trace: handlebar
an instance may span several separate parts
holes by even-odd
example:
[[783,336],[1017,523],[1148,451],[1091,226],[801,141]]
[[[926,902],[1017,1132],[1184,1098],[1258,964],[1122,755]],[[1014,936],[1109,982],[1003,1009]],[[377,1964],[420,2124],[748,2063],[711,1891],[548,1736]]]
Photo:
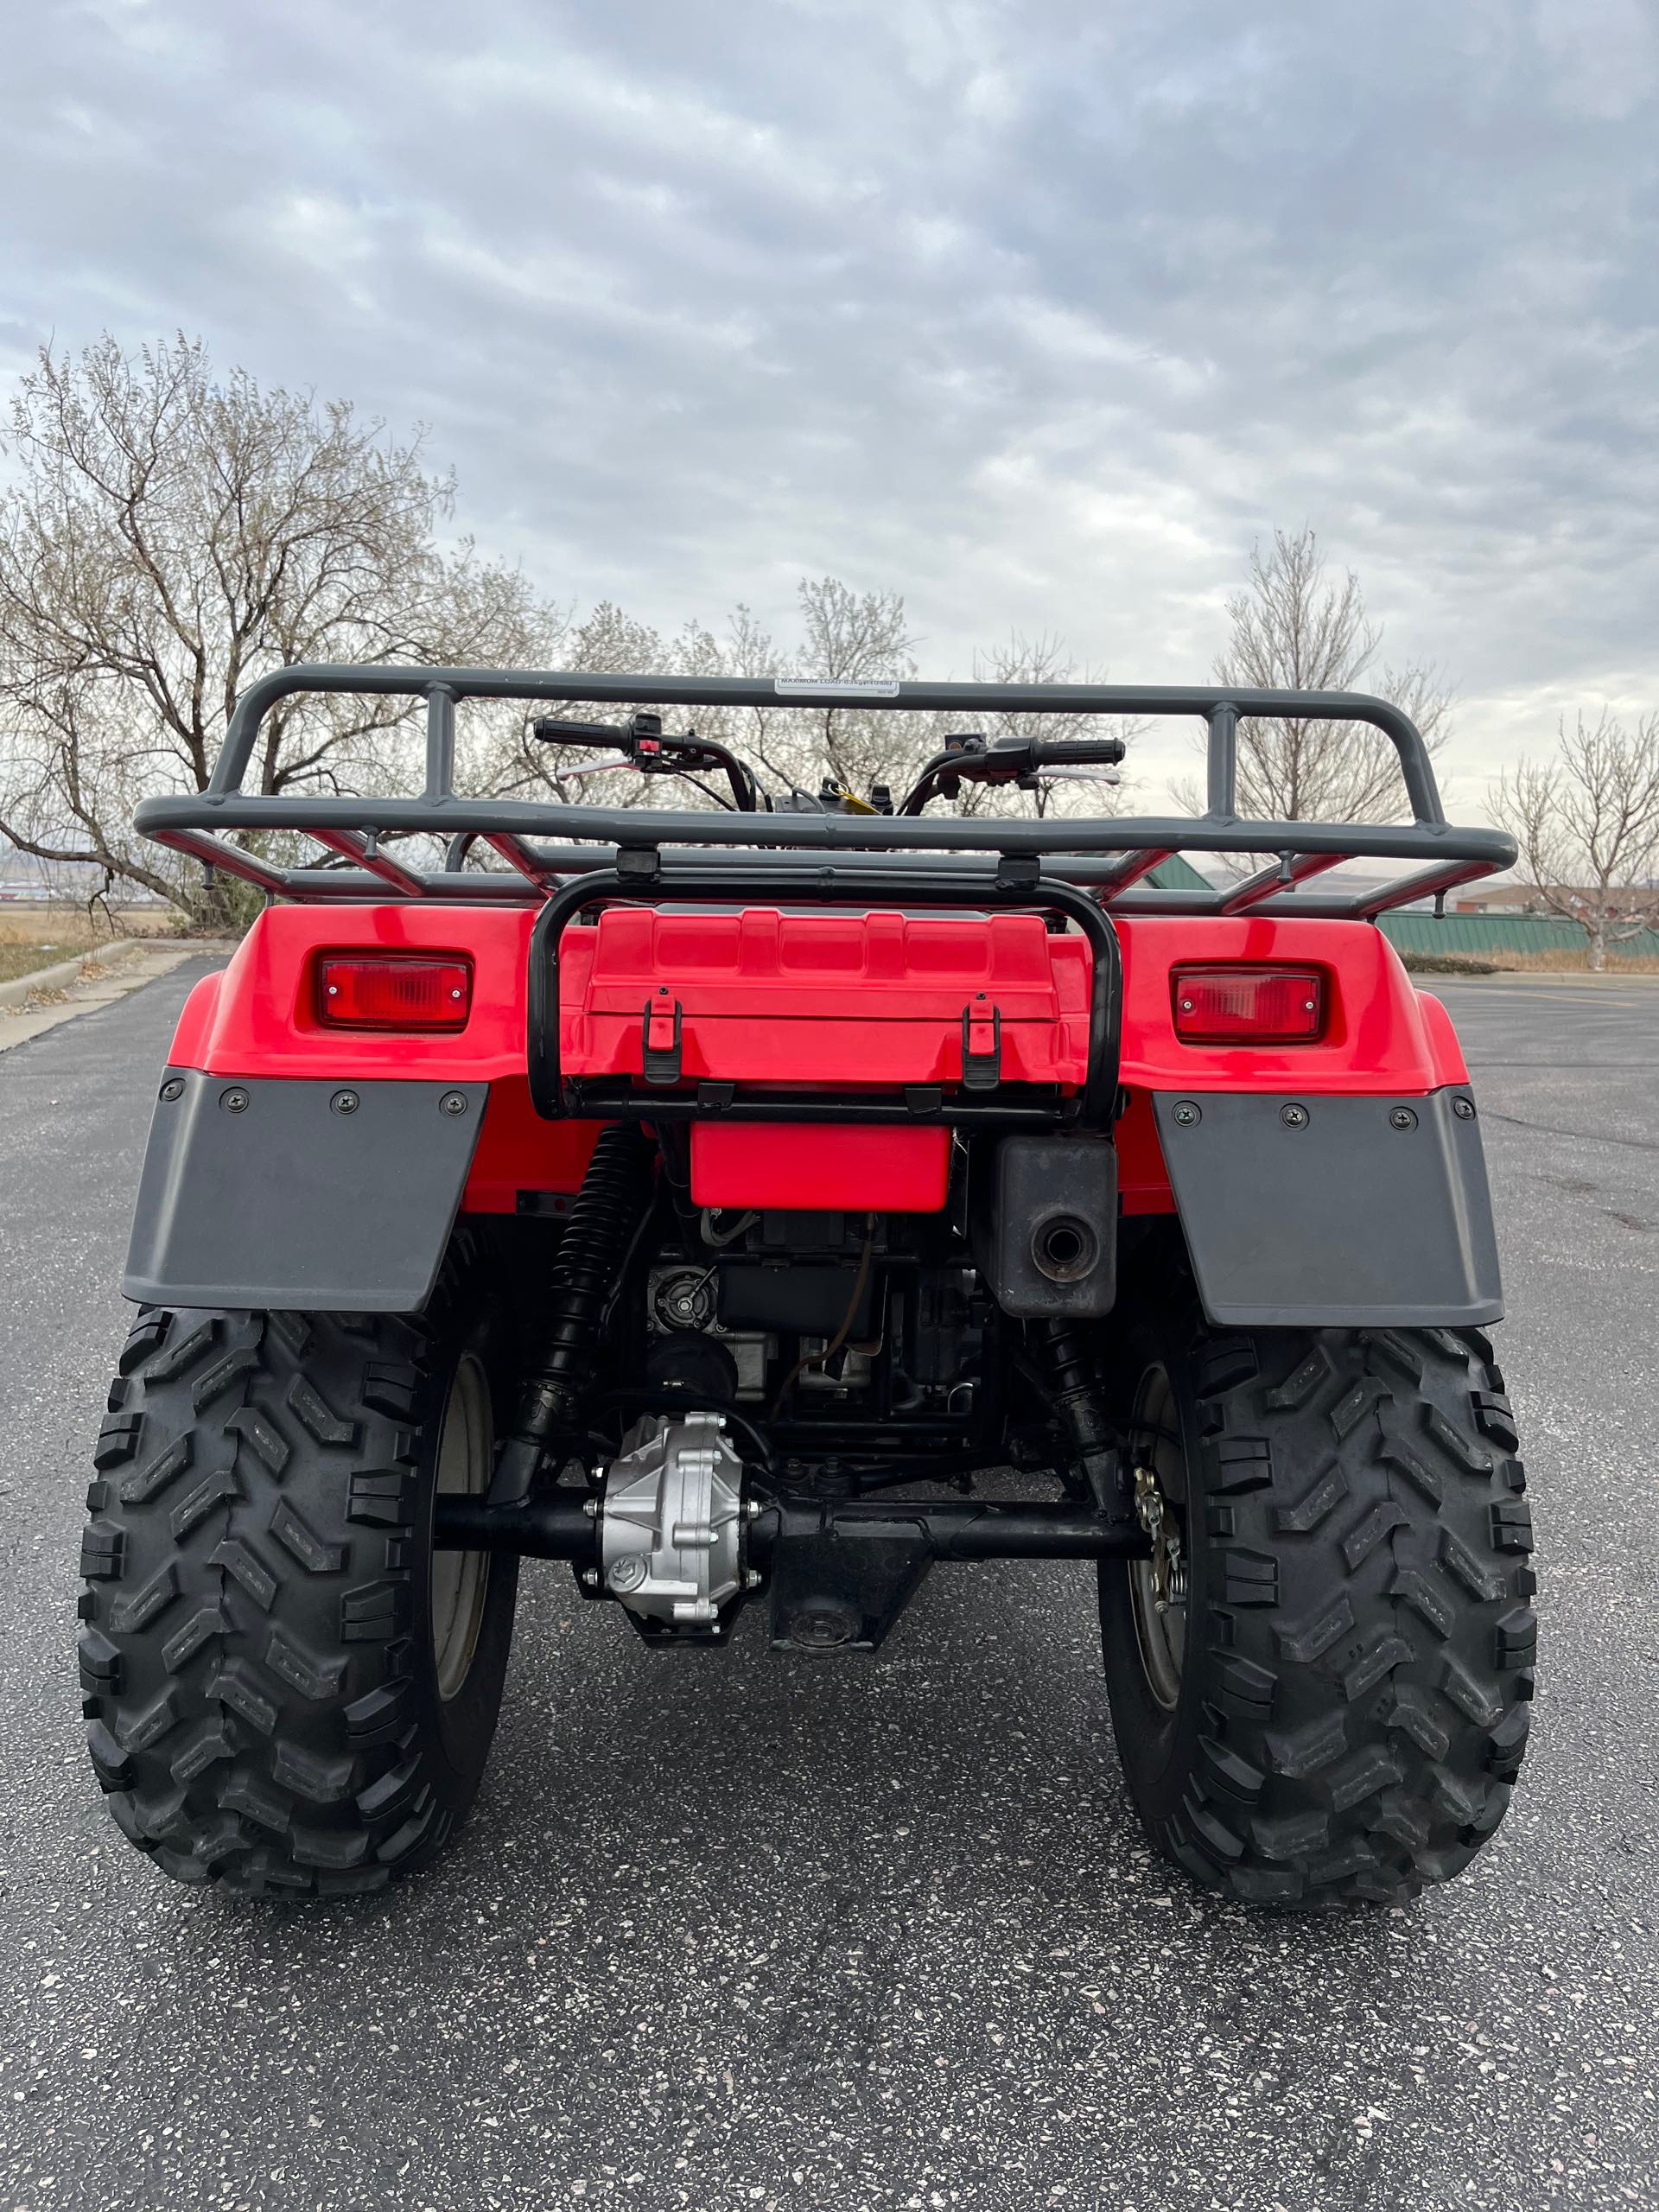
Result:
[[1044,767],[1120,766],[1127,750],[1122,739],[1042,741],[1014,738],[989,745],[976,733],[947,741],[946,748],[927,762],[897,812],[903,817],[918,817],[935,796],[954,797],[963,779],[994,785],[1013,782],[1024,783]]
[[645,773],[723,772],[731,789],[736,811],[762,811],[765,794],[749,766],[718,741],[699,739],[692,730],[681,734],[664,733],[660,715],[637,711],[626,724],[615,725],[552,717],[537,718],[531,725],[531,734],[540,742],[620,749],[631,765]]

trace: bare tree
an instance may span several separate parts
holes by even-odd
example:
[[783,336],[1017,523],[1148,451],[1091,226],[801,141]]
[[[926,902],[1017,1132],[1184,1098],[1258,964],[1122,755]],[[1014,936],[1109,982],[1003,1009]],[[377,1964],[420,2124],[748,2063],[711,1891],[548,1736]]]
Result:
[[[566,664],[575,670],[622,674],[650,668],[709,680],[883,684],[915,673],[904,601],[898,593],[855,593],[837,578],[801,579],[796,598],[801,622],[795,643],[781,643],[741,602],[719,632],[693,620],[671,639],[607,602],[567,631]],[[779,792],[816,794],[823,780],[862,798],[879,783],[902,795],[925,760],[940,748],[944,728],[938,715],[857,703],[791,706],[785,696],[755,705],[704,707],[692,718],[700,734],[728,744],[754,761]],[[594,755],[532,741],[526,724],[516,731],[485,784],[502,792],[541,785],[560,798],[584,803],[632,804],[658,797],[640,778],[583,772]],[[1110,784],[1081,780],[1044,785],[1030,796],[964,783],[957,801],[959,810],[1094,815],[1117,811],[1120,794]],[[1027,683],[1093,680],[1057,639],[1014,636],[973,658],[976,679]],[[983,719],[986,735],[1074,738],[1106,730],[1132,739],[1146,727],[1133,719],[998,713]],[[630,710],[609,703],[601,709],[562,708],[560,713],[615,722]]]
[[[801,581],[797,592],[802,636],[788,675],[798,679],[837,683],[879,683],[902,681],[917,672],[904,599],[896,592],[855,593],[835,577]],[[790,734],[798,766],[795,780],[816,789],[819,769],[841,788],[863,798],[877,782],[901,787],[924,755],[931,730],[931,717],[855,705],[814,709],[811,715],[791,717]]]
[[[740,603],[719,633],[693,620],[671,639],[607,602],[568,630],[563,643],[567,666],[581,671],[623,675],[649,670],[714,679],[738,677],[848,683],[890,682],[913,672],[903,600],[897,593],[856,593],[836,578],[801,581],[797,592],[801,631],[794,648],[784,647]],[[817,792],[823,779],[861,796],[876,781],[899,782],[928,746],[931,718],[851,706],[792,707],[780,699],[754,708],[704,708],[693,718],[699,734],[733,746],[755,760],[770,780],[784,791]],[[527,722],[517,736],[512,760],[499,760],[495,790],[539,785],[557,798],[590,804],[632,804],[657,798],[652,779],[592,771],[594,754],[533,741]],[[613,703],[591,709],[573,702],[560,715],[614,723],[630,710]]]
[[[130,356],[108,335],[73,359],[43,351],[13,404],[13,482],[0,496],[0,836],[41,861],[88,862],[175,902],[195,919],[213,918],[230,893],[130,836],[131,807],[149,791],[205,785],[237,694],[268,669],[308,660],[532,661],[551,658],[561,623],[517,572],[483,561],[468,541],[446,552],[435,535],[452,511],[453,483],[426,473],[417,437],[400,442],[343,404],[259,386],[241,371],[216,379],[203,346],[183,339]],[[352,788],[397,753],[409,714],[404,702],[288,702],[268,717],[253,774],[262,793]]]
[[[837,578],[802,579],[798,587],[798,639],[792,647],[781,644],[741,604],[720,635],[695,622],[687,626],[669,652],[668,664],[680,672],[709,677],[846,684],[889,684],[915,674],[904,598],[895,592],[856,593]],[[861,798],[878,782],[902,788],[934,742],[934,717],[857,703],[793,707],[783,700],[758,708],[703,709],[699,726],[708,734],[749,752],[772,784],[785,791],[817,792],[824,779]]]
[[1649,715],[1630,730],[1604,710],[1592,726],[1580,712],[1572,726],[1560,720],[1559,759],[1545,766],[1528,760],[1501,776],[1490,800],[1494,816],[1517,840],[1522,871],[1539,908],[1573,922],[1586,932],[1591,969],[1604,969],[1608,944],[1630,941],[1654,925],[1659,912],[1654,879],[1659,866],[1659,715]]
[[[474,753],[473,783],[492,795],[524,795],[580,805],[631,805],[654,797],[644,779],[631,770],[607,772],[604,750],[543,742],[532,735],[534,723],[542,718],[615,724],[627,718],[629,708],[576,700],[539,708],[535,713],[490,715],[496,734]],[[659,632],[608,601],[598,603],[583,619],[566,621],[560,640],[561,664],[572,671],[595,675],[624,675],[660,671],[671,660]]]
[[[438,533],[453,510],[453,482],[426,472],[418,436],[399,441],[346,404],[262,387],[241,371],[217,378],[203,346],[183,338],[132,355],[107,336],[75,358],[43,351],[13,404],[10,481],[0,493],[0,837],[44,862],[86,865],[173,901],[194,922],[238,920],[258,895],[134,837],[130,816],[146,795],[206,786],[238,696],[266,671],[305,661],[415,661],[562,666],[611,674],[664,668],[696,675],[882,687],[914,675],[914,640],[898,592],[857,592],[833,576],[800,582],[797,638],[779,643],[741,605],[718,635],[694,622],[670,639],[607,601],[578,620],[466,542],[445,550]],[[938,718],[860,702],[791,706],[785,693],[760,705],[705,710],[700,727],[751,754],[784,789],[816,792],[823,778],[861,798],[877,783],[902,792],[941,737]],[[409,703],[334,695],[285,701],[266,717],[248,785],[265,796],[403,785],[418,767]],[[462,787],[628,804],[658,797],[645,778],[595,769],[594,753],[536,742],[523,712],[480,704],[460,733]],[[1058,640],[1014,639],[975,667],[1005,680],[1065,680],[1073,666]],[[309,849],[298,836],[244,833],[251,848],[287,861]],[[1080,785],[1055,804],[1097,812],[1112,794]],[[991,734],[1032,734],[1047,718],[996,718]],[[612,721],[624,710],[576,706],[566,715]]]
[[[1368,618],[1357,577],[1351,571],[1331,575],[1313,531],[1305,528],[1294,536],[1275,531],[1271,550],[1253,548],[1249,586],[1227,601],[1231,638],[1214,664],[1215,680],[1223,686],[1324,690],[1364,689],[1401,707],[1414,719],[1433,753],[1446,740],[1449,694],[1433,668],[1376,666],[1382,633]],[[1254,721],[1241,721],[1238,739],[1238,810],[1247,817],[1321,821],[1389,820],[1404,811],[1405,796],[1395,753],[1388,741],[1367,725],[1326,720]],[[1176,786],[1179,801],[1198,812],[1205,804],[1190,781]]]

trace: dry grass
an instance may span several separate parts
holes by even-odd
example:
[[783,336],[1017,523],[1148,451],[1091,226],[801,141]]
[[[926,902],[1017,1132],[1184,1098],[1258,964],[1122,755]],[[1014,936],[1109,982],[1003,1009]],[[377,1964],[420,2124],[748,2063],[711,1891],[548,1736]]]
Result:
[[113,928],[101,908],[93,920],[84,906],[0,904],[0,944],[37,944],[48,942],[65,948],[59,957],[96,942],[110,942],[112,937],[163,937],[174,934],[177,917],[173,909],[151,906],[113,910]]
[[[1505,950],[1491,955],[1494,963],[1503,970],[1533,973],[1579,974],[1590,972],[1587,953],[1565,950],[1535,953],[1519,953]],[[1623,955],[1609,950],[1603,972],[1608,976],[1659,974],[1659,957],[1646,955]]]
[[[1411,946],[1402,950],[1401,957],[1408,973],[1433,977],[1478,976],[1511,973],[1591,975],[1587,954],[1566,949],[1526,954],[1497,948],[1488,953],[1427,953]],[[1609,979],[1659,974],[1659,957],[1648,954],[1618,958],[1609,952],[1603,975]]]
[[115,911],[113,932],[102,913],[94,921],[82,906],[26,906],[8,905],[0,908],[0,982],[13,980],[76,956],[90,955],[111,943],[113,937],[171,935],[168,910],[150,908]]
[[38,970],[48,969],[74,956],[94,957],[100,944],[108,943],[107,938],[98,942],[55,940],[34,944],[0,940],[0,982],[9,982]]
[[40,969],[50,967],[80,948],[40,946],[0,942],[0,982],[10,982]]

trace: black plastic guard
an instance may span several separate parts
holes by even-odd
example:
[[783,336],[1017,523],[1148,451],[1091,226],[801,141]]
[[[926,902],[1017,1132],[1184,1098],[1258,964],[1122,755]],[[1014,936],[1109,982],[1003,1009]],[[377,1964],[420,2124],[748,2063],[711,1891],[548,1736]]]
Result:
[[1312,1096],[1170,1092],[1154,1094],[1159,1135],[1205,1309],[1218,1325],[1451,1326],[1481,1325],[1502,1318],[1502,1298],[1495,1233],[1478,1120],[1467,1087],[1456,1085],[1427,1096]]
[[932,1566],[933,1553],[917,1530],[898,1524],[879,1530],[793,1535],[778,1545],[772,1554],[770,1600],[771,1643],[773,1649],[873,1650],[880,1646]]
[[170,1306],[313,1311],[417,1312],[429,1298],[449,1236],[481,1125],[488,1085],[407,1081],[233,1080],[175,1068],[162,1086],[143,1166],[123,1290],[130,1300]]
[[[1019,1318],[1100,1318],[1111,1311],[1115,1300],[1117,1213],[1117,1160],[1114,1145],[1101,1136],[1036,1134],[1007,1135],[996,1146],[994,1205],[979,1211],[975,1224],[976,1259],[988,1288],[1005,1313]],[[1046,1272],[1038,1263],[1038,1243],[1045,1232],[1068,1225],[1075,1234],[1077,1263],[1059,1272]]]

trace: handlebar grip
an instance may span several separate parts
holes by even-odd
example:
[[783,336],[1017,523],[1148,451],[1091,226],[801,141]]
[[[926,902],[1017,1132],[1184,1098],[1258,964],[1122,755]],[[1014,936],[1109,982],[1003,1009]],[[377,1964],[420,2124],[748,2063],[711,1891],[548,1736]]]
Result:
[[1126,745],[1121,738],[1090,741],[1033,741],[1030,755],[1033,766],[1079,765],[1119,766],[1126,757]]
[[596,722],[566,721],[551,717],[540,717],[531,723],[531,735],[539,741],[557,744],[614,747],[624,742],[626,734],[621,727]]

